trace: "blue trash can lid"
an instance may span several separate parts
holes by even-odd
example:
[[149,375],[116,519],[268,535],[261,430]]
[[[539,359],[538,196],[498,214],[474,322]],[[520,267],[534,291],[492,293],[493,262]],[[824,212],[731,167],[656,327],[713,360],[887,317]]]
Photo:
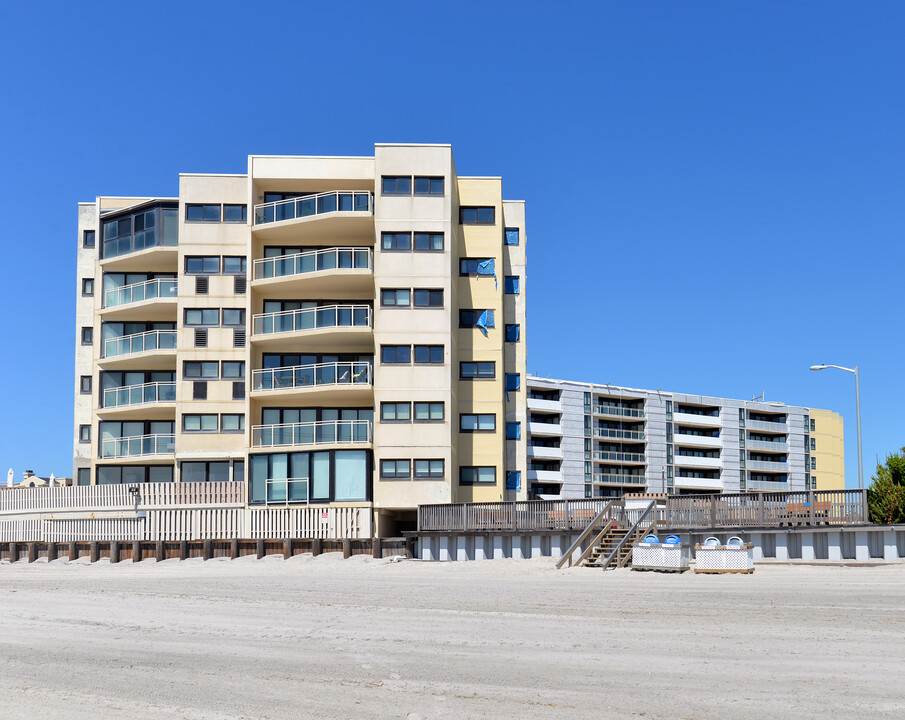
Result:
[[642,543],[658,543],[660,542],[659,538],[655,535],[650,534],[652,535],[647,535],[642,541]]
[[675,535],[670,535],[665,538],[665,544],[676,545],[682,543],[679,537]]
[[745,544],[741,538],[737,536],[731,536],[727,541],[727,546],[741,546]]
[[711,537],[706,538],[704,542],[704,546],[718,546],[721,544],[718,538],[713,536],[709,536]]

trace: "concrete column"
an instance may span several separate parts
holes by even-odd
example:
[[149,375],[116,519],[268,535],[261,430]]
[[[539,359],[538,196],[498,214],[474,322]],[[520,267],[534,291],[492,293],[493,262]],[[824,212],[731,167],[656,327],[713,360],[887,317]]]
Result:
[[[256,555],[257,559],[262,559],[265,555],[265,544],[264,539],[258,539],[256,545]],[[345,551],[345,540],[343,546]]]
[[18,558],[18,545],[14,542],[9,542],[9,558],[11,563],[17,562]]
[[898,559],[898,550],[895,531],[884,531],[884,560],[889,561],[893,561]]
[[420,558],[425,561],[435,561],[436,557],[431,547],[432,539],[429,537],[420,537],[418,540]]
[[522,544],[522,536],[512,536],[512,546],[511,557],[514,559],[524,559],[524,556]]
[[543,557],[542,541],[542,537],[538,535],[533,535],[530,539],[530,557],[532,558]]
[[551,557],[558,558],[562,557],[564,550],[569,544],[565,544],[563,536],[556,535],[551,537]]
[[455,559],[458,561],[465,561],[469,560],[467,544],[468,538],[464,536],[459,536],[456,541],[456,555]]
[[445,535],[438,538],[438,560],[442,562],[448,562],[452,560],[450,549],[450,545],[455,541],[454,537],[446,536]]
[[828,559],[832,561],[842,561],[841,538],[841,531],[828,531]]
[[763,546],[762,548],[763,536],[761,533],[752,533],[749,540],[753,545],[753,559],[755,562],[763,560]]
[[188,544],[186,540],[182,540],[179,544],[179,552],[180,560],[187,560],[189,556]]
[[488,559],[488,536],[477,536],[474,540],[475,544],[474,549],[474,560],[484,560]]
[[37,559],[37,543],[33,542],[29,542],[27,545],[27,557],[29,563],[34,563]]
[[775,535],[776,541],[776,561],[789,561],[788,548],[788,533],[778,533]]
[[801,554],[802,560],[807,560],[811,561],[816,559],[814,544],[814,533],[801,533]]
[[493,537],[493,546],[492,555],[493,559],[501,559],[505,558],[504,545],[504,538],[498,535]]
[[856,546],[855,559],[858,562],[868,562],[870,559],[870,554],[868,542],[868,533],[864,531],[856,531],[855,536],[856,540],[855,541]]

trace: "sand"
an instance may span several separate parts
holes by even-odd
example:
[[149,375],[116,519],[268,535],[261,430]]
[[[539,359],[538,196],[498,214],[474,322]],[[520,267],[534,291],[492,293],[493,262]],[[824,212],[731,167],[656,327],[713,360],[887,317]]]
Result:
[[168,562],[0,564],[0,718],[108,718],[591,718],[905,718],[905,565],[866,567],[760,565],[753,576],[678,575],[585,569],[555,570],[550,559],[442,564],[329,556]]

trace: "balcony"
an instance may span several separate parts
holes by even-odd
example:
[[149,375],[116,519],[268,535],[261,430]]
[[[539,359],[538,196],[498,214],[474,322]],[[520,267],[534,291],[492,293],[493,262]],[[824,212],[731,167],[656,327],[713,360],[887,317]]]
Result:
[[723,484],[721,478],[703,478],[681,477],[674,477],[674,487],[678,489],[703,490],[714,490],[719,491],[723,489]]
[[252,427],[252,448],[270,448],[300,446],[331,445],[366,445],[371,443],[371,422],[367,420],[338,420],[270,425],[258,425]]
[[150,280],[108,290],[104,294],[104,305],[102,311],[105,319],[119,315],[128,315],[129,320],[170,320],[176,316],[176,303],[178,291],[176,278],[156,278]]
[[626,439],[631,440],[643,440],[645,436],[644,431],[625,430],[606,428],[598,428],[594,428],[594,436],[600,438]]
[[103,390],[103,405],[98,412],[104,416],[127,416],[133,411],[140,414],[142,418],[151,420],[166,419],[171,419],[174,413],[176,389],[175,382],[155,382],[128,386],[109,388]]
[[631,463],[645,463],[645,455],[641,453],[612,452],[608,451],[594,451],[594,459],[602,461],[611,461]]
[[647,484],[646,476],[642,475],[625,474],[621,473],[593,473],[594,483],[604,485],[634,485],[643,486]]
[[547,447],[532,445],[527,445],[527,456],[528,458],[560,460],[563,459],[563,452],[562,448]]
[[373,251],[369,248],[330,248],[255,260],[252,285],[256,290],[273,295],[280,294],[295,296],[304,291],[308,297],[322,295],[335,297],[357,291],[366,291],[373,295]]
[[310,352],[320,350],[328,351],[357,350],[364,352],[373,349],[372,326],[372,311],[368,305],[333,305],[254,315],[252,341],[264,349],[277,349],[281,347],[298,351],[300,339],[304,339],[304,349]]
[[770,481],[748,480],[746,484],[746,489],[749,491],[765,491],[790,492],[789,483],[784,481]]
[[357,238],[373,240],[373,194],[369,191],[330,191],[318,194],[255,205],[253,230],[256,237],[265,241],[320,242],[344,239]]
[[715,437],[691,435],[680,433],[675,433],[673,437],[673,441],[675,445],[679,445],[691,447],[712,448],[722,448],[722,443],[721,438]]
[[673,412],[673,422],[678,425],[684,425],[698,427],[721,427],[721,418],[718,416],[700,415],[677,412]]
[[527,480],[530,482],[553,483],[562,483],[563,481],[561,471],[542,470],[533,470],[529,469],[527,472]]
[[103,439],[101,445],[100,459],[108,459],[146,458],[153,456],[173,457],[175,453],[175,436],[171,434],[154,434],[148,435]]
[[560,437],[563,435],[561,423],[528,422],[528,429],[529,435],[556,437]]
[[111,338],[104,341],[103,355],[100,361],[105,367],[115,367],[123,369],[168,369],[175,366],[176,346],[176,330],[154,330],[146,332]]
[[118,216],[111,221],[102,216],[103,236],[101,266],[107,270],[146,272],[151,271],[176,271],[178,260],[178,209],[153,207],[128,216]]
[[528,410],[533,410],[545,412],[562,413],[562,406],[560,400],[549,400],[534,398],[529,395],[526,400]]
[[643,409],[638,409],[622,407],[618,407],[603,405],[594,406],[594,413],[600,415],[620,417],[631,418],[645,418],[645,413]]
[[786,453],[788,450],[788,445],[784,442],[773,442],[746,440],[746,449],[780,453]]
[[746,420],[746,428],[749,430],[759,430],[771,432],[776,432],[785,434],[789,432],[789,426],[785,423],[776,422],[758,421],[748,419],[750,420]]
[[344,401],[373,405],[373,370],[370,362],[334,362],[317,364],[254,370],[252,377],[252,395],[256,397],[289,397],[295,395],[307,395],[316,399],[318,404]]
[[717,458],[690,456],[686,456],[675,454],[674,459],[675,466],[698,468],[721,469],[721,459]]
[[788,472],[789,466],[788,462],[777,462],[759,461],[747,460],[747,470],[758,471],[781,472]]

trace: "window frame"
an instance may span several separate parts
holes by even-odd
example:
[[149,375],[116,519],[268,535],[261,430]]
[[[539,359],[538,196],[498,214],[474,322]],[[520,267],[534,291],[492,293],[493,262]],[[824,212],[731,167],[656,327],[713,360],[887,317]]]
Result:
[[96,247],[96,230],[92,229],[90,230],[83,230],[82,239],[82,247],[88,249]]
[[[217,413],[182,413],[181,433],[192,433],[215,434],[219,433],[219,417]],[[198,418],[198,428],[196,429],[187,427],[187,420],[190,418]],[[205,420],[213,417],[214,429],[205,428],[204,425]]]
[[[387,401],[380,403],[379,413],[380,423],[397,424],[410,424],[413,422],[412,401]],[[399,418],[398,408],[401,406],[406,406],[408,410],[408,418]],[[390,418],[385,417],[384,412],[392,407],[394,417]]]
[[[496,380],[495,367],[496,361],[460,361],[459,379],[464,380]],[[466,375],[464,372],[466,365],[475,365],[475,375]],[[492,374],[481,374],[481,365],[486,366],[491,366]]]
[[[445,345],[414,345],[412,353],[413,364],[420,365],[441,365],[445,364]],[[427,350],[428,356],[427,360],[418,360],[419,350]],[[439,359],[434,359],[436,352],[439,352]]]
[[[247,204],[241,203],[224,203],[222,211],[222,222],[224,223],[247,224],[248,208]],[[241,219],[227,219],[227,208],[241,208]]]
[[[443,289],[435,288],[413,288],[411,295],[412,307],[423,309],[441,309],[445,306],[444,293]],[[425,292],[428,303],[424,304],[418,302],[419,293],[423,300]],[[433,301],[439,298],[439,304]]]
[[[220,378],[226,380],[240,380],[246,378],[245,361],[229,361],[225,360],[220,362]],[[237,365],[240,373],[237,375],[227,374],[227,366]]]
[[506,275],[504,281],[504,294],[513,295],[520,295],[520,276],[514,275]]
[[[85,395],[91,395],[93,391],[93,375],[80,375],[80,394]],[[86,385],[87,380],[87,390],[85,389]]]
[[[441,232],[435,232],[413,231],[412,236],[411,247],[413,252],[438,253],[443,253],[445,250],[445,233]],[[428,247],[418,247],[418,242],[419,236],[427,236]],[[440,247],[433,247],[433,241],[435,237],[440,237]]]
[[[416,481],[432,481],[445,480],[445,459],[441,458],[414,458],[412,461],[412,479]],[[428,474],[419,476],[417,468],[419,463],[428,463]],[[440,473],[436,474],[433,470],[432,463],[440,463]]]
[[[223,210],[221,203],[185,203],[185,216],[184,221],[187,223],[222,223]],[[201,218],[190,218],[190,211],[201,208]],[[216,218],[212,217],[208,217],[208,212],[213,212],[212,208],[216,208]]]
[[[246,327],[246,308],[221,308],[220,317],[221,318],[220,323],[221,327],[233,328],[236,327]],[[241,320],[235,323],[226,321],[226,312],[235,312],[239,313]]]
[[[399,231],[397,232],[381,232],[381,239],[380,248],[382,252],[411,252],[413,249],[413,231]],[[398,240],[401,235],[407,237],[408,247],[399,247]],[[391,237],[393,238],[392,247],[386,247],[386,239]]]
[[[381,195],[392,196],[412,196],[413,186],[412,175],[381,175]],[[400,183],[407,183],[407,190],[400,190]],[[388,181],[392,181],[393,185],[393,189],[388,191]]]
[[[221,315],[219,308],[202,308],[184,308],[183,319],[183,327],[204,328],[219,327]],[[189,322],[189,313],[194,313],[201,312],[201,322]],[[216,318],[215,322],[210,320],[210,313],[216,313]],[[205,313],[209,319],[205,322]]]
[[94,297],[94,292],[95,278],[91,277],[86,278],[82,278],[81,283],[81,297]]
[[81,329],[80,338],[82,346],[93,346],[93,336],[94,326],[83,326]]
[[[245,413],[220,413],[220,426],[219,430],[221,434],[240,434],[245,432]],[[238,427],[234,429],[224,429],[224,418],[234,418],[238,418]]]
[[[460,466],[459,471],[459,486],[488,486],[497,484],[496,474],[497,466]],[[479,479],[481,475],[486,474],[479,471],[486,471],[492,469],[493,481]],[[471,480],[464,480],[465,471],[475,471],[475,479]]]
[[[203,255],[186,255],[184,263],[184,275],[219,275],[222,267],[220,255],[209,256]],[[215,260],[217,264],[217,270],[204,270],[205,261]],[[201,260],[201,270],[189,270],[189,263],[194,260]]]
[[[247,256],[231,256],[222,256],[220,265],[221,269],[221,274],[234,276],[237,275],[247,275]],[[226,270],[226,260],[240,260],[241,269],[237,271],[233,270]]]
[[[445,401],[413,401],[411,415],[412,423],[441,423],[445,422]],[[418,405],[427,406],[427,413],[428,417],[423,419],[418,418]],[[439,405],[440,411],[440,417],[432,417],[434,407]]]
[[[442,176],[414,176],[412,183],[412,187],[413,195],[418,196],[445,196],[445,178]],[[418,187],[419,181],[427,181],[427,191],[419,192]],[[435,181],[439,181],[439,191],[435,190]]]
[[[459,432],[467,434],[491,434],[496,433],[496,413],[460,413],[459,418]],[[473,428],[465,427],[464,422],[469,418],[474,418],[475,425]],[[486,423],[490,419],[490,427],[482,427],[482,422]]]
[[[459,224],[464,225],[473,225],[492,226],[496,224],[495,217],[496,206],[460,206],[459,211]],[[491,216],[490,220],[485,219],[483,220],[480,219],[481,211],[488,211],[489,209]],[[473,212],[473,220],[471,218]]]
[[[404,308],[408,309],[412,307],[413,293],[411,288],[380,288],[380,308]],[[406,304],[399,303],[399,293],[405,293],[407,300]],[[390,296],[391,294],[395,301],[391,303],[386,302],[386,298]]]
[[91,424],[79,424],[79,444],[91,444]]
[[[412,354],[411,349],[411,345],[382,345],[380,347],[380,364],[395,365],[411,365]],[[403,360],[396,359],[392,360],[385,360],[384,352],[392,348],[394,354],[398,359],[399,353],[401,348],[407,348],[407,359]]]
[[[207,381],[216,380],[220,378],[220,362],[215,360],[210,361],[198,360],[184,360],[183,365],[182,380]],[[204,375],[204,367],[207,365],[212,365],[216,367],[216,373],[213,375]],[[189,374],[187,370],[190,365],[198,365],[200,374],[196,375]]]
[[[411,459],[405,458],[382,458],[379,462],[379,479],[387,481],[406,481],[412,479],[412,463]],[[393,468],[392,474],[385,474],[385,465],[392,464]],[[405,474],[400,474],[399,468],[402,463],[406,466]]]

